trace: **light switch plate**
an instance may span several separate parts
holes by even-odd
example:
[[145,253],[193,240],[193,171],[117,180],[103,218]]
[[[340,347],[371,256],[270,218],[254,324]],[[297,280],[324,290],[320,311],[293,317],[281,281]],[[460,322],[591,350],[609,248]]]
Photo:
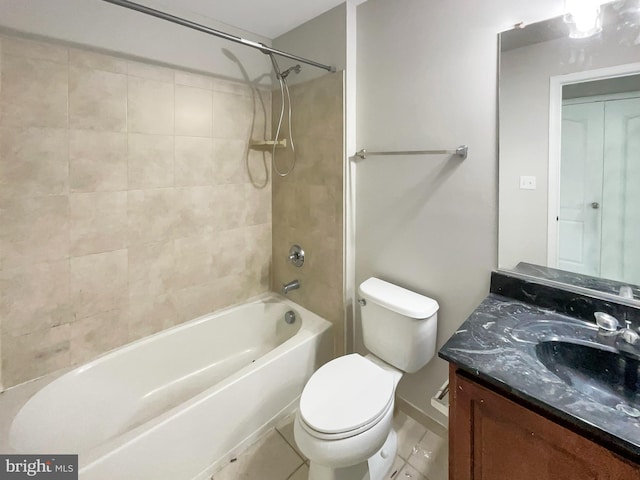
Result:
[[520,176],[520,189],[526,189],[535,190],[536,188],[536,177],[534,176]]

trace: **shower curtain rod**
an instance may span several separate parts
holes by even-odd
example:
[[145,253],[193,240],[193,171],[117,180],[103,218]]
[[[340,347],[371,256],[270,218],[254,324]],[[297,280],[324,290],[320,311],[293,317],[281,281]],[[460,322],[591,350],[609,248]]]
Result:
[[102,0],[105,2],[120,6],[165,20],[183,26],[205,33],[260,50],[263,54],[274,54],[326,70],[332,73],[336,71],[336,67],[324,65],[308,59],[272,48],[262,43],[252,41],[211,28],[167,13],[142,5],[126,0]]

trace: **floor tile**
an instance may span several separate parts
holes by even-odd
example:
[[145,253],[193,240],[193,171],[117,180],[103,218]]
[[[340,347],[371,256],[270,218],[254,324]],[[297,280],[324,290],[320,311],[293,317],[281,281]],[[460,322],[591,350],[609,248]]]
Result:
[[445,443],[437,457],[435,462],[430,470],[428,474],[429,480],[447,480],[449,477],[449,473],[448,469],[449,463],[449,459],[448,442]]
[[414,447],[412,455],[408,458],[408,464],[412,467],[419,473],[429,478],[429,480],[446,480],[448,472],[448,448],[447,439],[444,439],[427,430],[421,441]]
[[405,465],[405,460],[398,456],[396,456],[392,467],[390,471],[386,477],[385,476],[385,480],[392,479],[398,479],[400,475],[398,475]]
[[309,471],[309,467],[305,464],[304,464],[293,473],[287,480],[306,480],[308,479]]
[[412,452],[414,447],[422,439],[426,432],[426,428],[402,412],[397,412],[394,418],[393,425],[398,437],[398,455],[407,461]]
[[295,415],[291,415],[293,416],[287,417],[287,421],[276,426],[276,430],[282,435],[287,443],[306,461],[307,459],[303,454],[298,448],[294,436],[294,425]]
[[285,480],[297,470],[304,463],[302,459],[274,429],[238,457],[235,462],[230,463],[212,477],[215,480]]
[[414,468],[407,464],[399,473],[395,478],[395,480],[428,480],[425,476],[421,474]]
[[[295,413],[280,420],[274,429],[238,457],[236,461],[227,465],[213,476],[213,480],[307,480],[309,472],[308,462],[296,448],[293,430]],[[384,480],[447,480],[448,470],[448,447],[447,440],[435,434],[402,412],[398,412],[394,419],[394,427],[398,435],[398,453],[392,467]]]

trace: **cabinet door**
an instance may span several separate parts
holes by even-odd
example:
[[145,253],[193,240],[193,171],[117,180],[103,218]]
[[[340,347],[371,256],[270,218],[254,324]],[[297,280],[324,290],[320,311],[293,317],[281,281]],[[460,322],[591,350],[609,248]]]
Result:
[[450,424],[450,480],[640,480],[640,466],[618,456],[607,449],[560,425],[462,376],[452,366],[450,378],[451,387]]

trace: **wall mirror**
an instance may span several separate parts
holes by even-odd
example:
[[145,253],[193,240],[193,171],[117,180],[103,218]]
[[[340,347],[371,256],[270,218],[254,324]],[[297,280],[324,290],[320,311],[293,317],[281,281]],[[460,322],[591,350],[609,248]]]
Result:
[[499,119],[499,268],[623,296],[640,305],[640,147],[640,0],[621,0],[601,5],[595,35],[577,35],[567,15],[500,33]]

